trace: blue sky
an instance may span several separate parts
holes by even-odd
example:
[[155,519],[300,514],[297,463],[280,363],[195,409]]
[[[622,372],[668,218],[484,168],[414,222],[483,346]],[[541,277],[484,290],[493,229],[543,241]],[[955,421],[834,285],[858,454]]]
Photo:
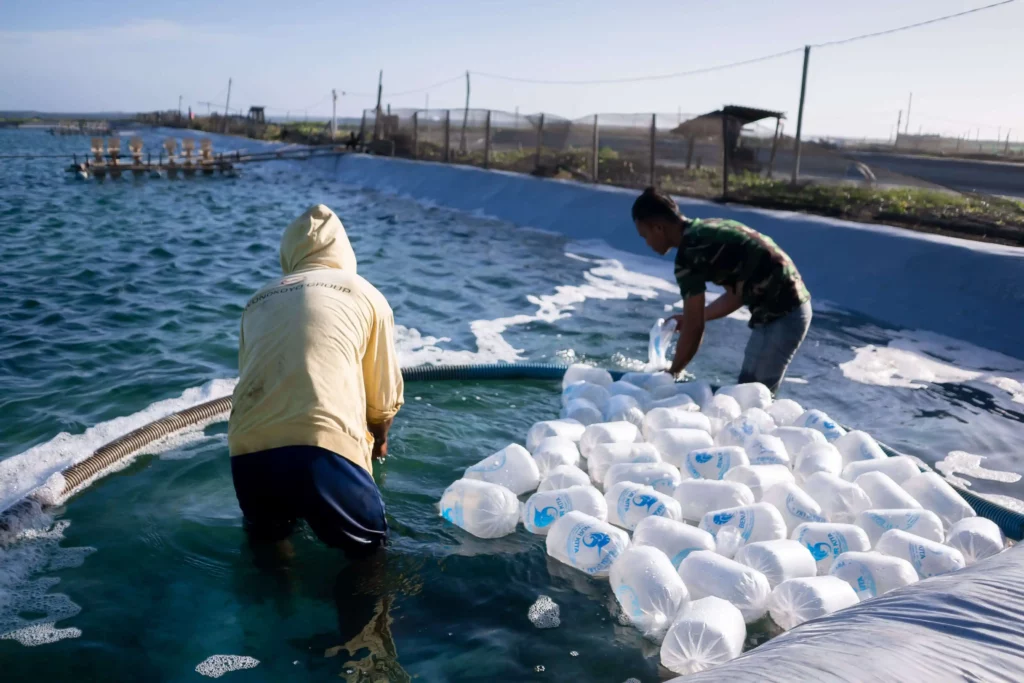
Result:
[[[0,109],[81,110],[144,110],[177,108],[179,94],[197,111],[206,112],[206,100],[223,107],[228,77],[233,77],[232,107],[265,104],[273,115],[329,115],[331,87],[347,92],[339,101],[339,113],[354,115],[373,104],[378,69],[384,69],[384,102],[396,107],[424,107],[426,92],[395,95],[457,76],[466,70],[540,79],[595,79],[628,77],[696,69],[896,26],[987,4],[994,0],[860,0],[852,3],[833,0],[718,0],[546,2],[440,1],[315,2],[167,0],[157,3],[86,0],[8,0],[0,4]],[[911,130],[994,137],[999,133],[1024,140],[1024,89],[1020,85],[1020,65],[1024,63],[1024,1],[900,34],[812,51],[805,122],[807,134],[888,137],[912,90]],[[729,102],[788,111],[788,130],[795,126],[802,55],[796,54],[753,65],[681,79],[635,83],[576,86],[523,84],[472,76],[472,107],[545,112],[572,117],[598,112],[703,112]],[[429,91],[430,107],[462,107],[465,82],[459,80]]]

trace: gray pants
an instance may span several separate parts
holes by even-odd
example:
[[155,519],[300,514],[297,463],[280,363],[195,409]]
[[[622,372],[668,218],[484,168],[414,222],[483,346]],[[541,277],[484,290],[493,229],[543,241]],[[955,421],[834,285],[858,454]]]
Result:
[[760,382],[769,388],[773,394],[777,392],[787,369],[808,331],[812,317],[812,308],[809,300],[787,315],[766,325],[753,328],[747,345],[739,379],[739,383]]

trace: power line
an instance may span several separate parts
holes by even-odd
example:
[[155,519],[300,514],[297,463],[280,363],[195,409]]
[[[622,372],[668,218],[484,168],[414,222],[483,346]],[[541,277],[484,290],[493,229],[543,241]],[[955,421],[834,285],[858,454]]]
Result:
[[559,85],[591,85],[625,83],[660,80],[672,79],[732,68],[770,60],[797,53],[802,52],[803,48],[801,47],[750,59],[691,70],[666,74],[610,79],[578,80],[552,80],[520,78],[473,71],[472,74],[495,79],[525,83]]
[[[801,52],[804,48],[795,48],[784,51],[749,59],[696,69],[672,73],[646,76],[609,79],[575,80],[554,80],[522,78],[482,72],[471,72],[479,76],[501,80],[525,83],[551,85],[594,85],[627,83],[673,79],[713,72],[771,60]],[[814,48],[830,47],[904,31],[1011,4],[1017,0],[1002,0],[1002,1],[976,8],[898,27],[837,40],[811,44]]]
[[395,97],[423,92],[457,81],[462,81],[465,77],[464,73],[451,78],[420,88],[400,92],[392,93],[384,92],[389,97]]
[[856,36],[849,38],[830,41],[813,45],[813,47],[828,47],[890,34],[912,29],[948,20],[983,11],[1015,2],[1015,0],[1002,0],[1002,1],[984,6],[915,23],[881,31]]

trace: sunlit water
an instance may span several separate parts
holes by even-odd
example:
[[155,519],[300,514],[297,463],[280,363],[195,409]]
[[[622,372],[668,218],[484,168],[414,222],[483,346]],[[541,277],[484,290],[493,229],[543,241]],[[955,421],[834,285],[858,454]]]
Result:
[[[522,531],[498,541],[475,540],[439,519],[435,505],[445,487],[468,465],[523,435],[533,422],[558,412],[557,387],[547,382],[408,384],[389,459],[376,469],[393,533],[386,567],[373,585],[351,585],[342,559],[303,531],[294,540],[294,557],[269,569],[247,546],[230,479],[224,424],[215,425],[98,482],[47,516],[25,519],[20,539],[0,533],[0,661],[4,680],[199,680],[196,667],[213,655],[244,655],[260,664],[228,675],[231,680],[603,680],[659,680],[656,649],[614,619],[608,587],[549,562],[541,539]],[[66,160],[0,161],[0,320],[0,416],[0,458],[19,465],[0,469],[0,502],[104,442],[151,419],[146,408],[204,384],[206,395],[227,393],[235,376],[238,319],[248,295],[278,273],[277,244],[283,227],[312,202],[325,202],[339,213],[349,231],[363,274],[383,291],[396,311],[403,362],[580,361],[631,368],[646,354],[647,329],[679,300],[664,262],[610,261],[599,245],[570,245],[560,237],[351,188],[285,163],[246,169],[238,179],[74,181],[61,172]],[[897,449],[919,456],[1003,503],[1024,497],[1020,444],[1024,431],[1024,362],[935,335],[887,327],[818,301],[812,330],[782,393],[869,432]],[[712,324],[692,371],[714,383],[732,382],[748,335],[744,320],[732,318]],[[82,151],[88,140],[0,129],[0,153]],[[542,631],[529,624],[528,609],[544,593],[561,605],[561,627]],[[369,614],[358,611],[355,593],[381,596]],[[358,659],[341,647],[363,626]]]

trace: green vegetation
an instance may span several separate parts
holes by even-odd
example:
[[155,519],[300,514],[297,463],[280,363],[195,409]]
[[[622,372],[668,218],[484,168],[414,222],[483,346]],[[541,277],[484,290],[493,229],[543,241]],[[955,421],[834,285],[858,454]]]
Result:
[[752,173],[731,178],[729,200],[766,208],[794,210],[861,221],[890,223],[909,228],[1024,246],[1024,203],[1005,198],[914,188],[883,189],[848,185],[791,184],[784,181],[764,179]]

